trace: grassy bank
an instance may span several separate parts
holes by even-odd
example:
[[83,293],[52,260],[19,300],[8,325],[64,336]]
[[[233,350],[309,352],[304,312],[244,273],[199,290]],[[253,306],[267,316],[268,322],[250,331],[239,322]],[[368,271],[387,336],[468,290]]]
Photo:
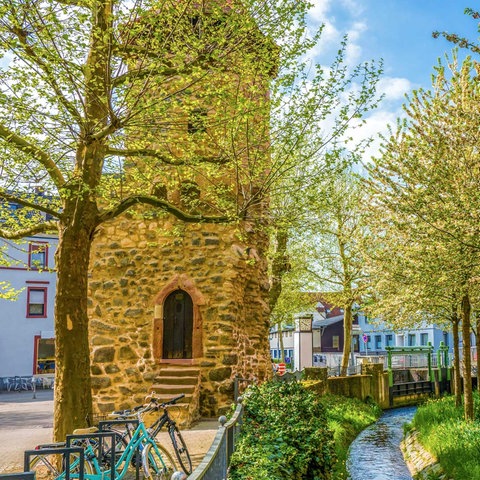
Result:
[[475,422],[464,422],[463,407],[455,407],[454,397],[450,396],[430,401],[419,407],[412,422],[412,426],[418,431],[420,441],[429,452],[436,456],[448,477],[457,480],[465,480],[480,479],[480,397],[476,391],[474,395],[475,409]]
[[348,478],[346,467],[346,462],[348,450],[351,443],[360,432],[368,426],[376,421],[383,411],[377,406],[373,404],[367,404],[359,400],[350,398],[330,395],[326,395],[319,398],[320,402],[324,405],[327,418],[327,424],[329,428],[334,434],[335,448],[338,460],[334,468],[333,478],[336,480],[343,480]]

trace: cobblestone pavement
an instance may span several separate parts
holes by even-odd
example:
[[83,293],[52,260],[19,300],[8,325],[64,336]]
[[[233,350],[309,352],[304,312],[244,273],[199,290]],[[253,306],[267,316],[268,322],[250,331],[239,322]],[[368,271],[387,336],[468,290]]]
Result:
[[[53,390],[37,390],[34,399],[32,391],[12,392],[0,392],[0,473],[19,471],[23,471],[23,451],[33,449],[37,444],[52,442],[53,420]],[[205,420],[197,423],[190,430],[181,430],[191,455],[194,466],[198,465],[212,443],[219,424],[216,420]],[[158,437],[161,443],[168,447],[169,443],[166,433],[162,432]]]

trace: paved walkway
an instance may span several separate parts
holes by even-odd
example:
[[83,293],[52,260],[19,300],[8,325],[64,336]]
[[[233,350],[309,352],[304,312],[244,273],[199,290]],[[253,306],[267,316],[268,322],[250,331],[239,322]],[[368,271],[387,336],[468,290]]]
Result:
[[[34,448],[38,444],[51,442],[53,426],[53,390],[37,390],[35,400],[31,391],[23,392],[0,392],[0,473],[19,471],[23,471],[23,451]],[[199,422],[191,429],[182,431],[183,435],[192,457],[192,461],[195,467],[199,463],[211,445],[219,424],[216,420],[205,420]],[[168,445],[167,438],[159,437],[159,439],[164,445]],[[166,435],[163,431],[160,435]]]

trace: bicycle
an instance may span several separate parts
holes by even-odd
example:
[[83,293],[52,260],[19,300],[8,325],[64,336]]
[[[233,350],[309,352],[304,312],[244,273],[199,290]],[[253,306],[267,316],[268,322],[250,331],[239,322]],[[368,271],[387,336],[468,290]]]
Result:
[[[146,413],[163,409],[163,413],[148,429],[152,438],[155,438],[165,425],[166,426],[175,454],[182,469],[189,476],[192,472],[192,465],[190,456],[188,449],[175,421],[169,416],[168,407],[176,403],[186,395],[182,394],[166,402],[159,403],[159,399],[155,397],[154,391],[146,397],[147,405],[136,406],[132,409],[120,411],[112,412],[111,416],[122,419],[127,419],[140,410]],[[116,431],[125,438],[126,437],[130,438],[132,429],[127,424],[124,432]]]
[[[112,471],[114,480],[123,480],[131,464],[136,465],[135,459],[140,451],[141,457],[141,465],[146,479],[169,480],[176,470],[175,462],[169,452],[152,437],[143,423],[142,416],[146,409],[138,409],[136,413],[138,424],[134,431],[130,431],[131,437],[121,452],[117,450],[118,443],[126,440],[113,431],[101,432],[95,427],[84,429],[79,429],[74,432],[74,437],[87,437],[72,440],[71,445],[83,447],[84,453],[84,480],[103,480],[112,478]],[[66,464],[64,459],[51,453],[51,449],[57,447],[59,451],[64,449],[66,444],[62,442],[57,444],[41,445],[37,447],[38,452],[29,464],[30,471],[35,471],[37,480],[63,480],[67,479]],[[80,457],[76,454],[69,463],[68,475],[69,479],[79,479]],[[113,436],[112,442],[106,450],[98,448],[100,443],[89,437]],[[113,470],[110,460],[113,456],[114,460]],[[48,454],[42,455],[42,447]]]

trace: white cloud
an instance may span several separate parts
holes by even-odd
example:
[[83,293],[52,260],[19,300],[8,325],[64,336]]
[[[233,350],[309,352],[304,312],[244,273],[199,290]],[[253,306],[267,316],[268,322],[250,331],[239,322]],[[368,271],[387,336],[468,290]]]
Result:
[[356,21],[348,31],[347,33],[350,40],[354,42],[360,39],[363,33],[367,31],[368,29],[367,25],[365,22],[361,21]]
[[406,93],[409,93],[415,86],[407,78],[391,77],[383,77],[379,80],[378,89],[378,93],[385,95],[385,100],[390,101],[394,101],[403,100]]
[[331,0],[315,0],[313,7],[309,10],[309,15],[312,21],[316,23],[324,23],[327,19],[327,14],[330,9]]
[[359,45],[349,41],[346,48],[346,54],[345,61],[347,65],[352,66],[358,63],[361,58],[362,50],[360,46]]

